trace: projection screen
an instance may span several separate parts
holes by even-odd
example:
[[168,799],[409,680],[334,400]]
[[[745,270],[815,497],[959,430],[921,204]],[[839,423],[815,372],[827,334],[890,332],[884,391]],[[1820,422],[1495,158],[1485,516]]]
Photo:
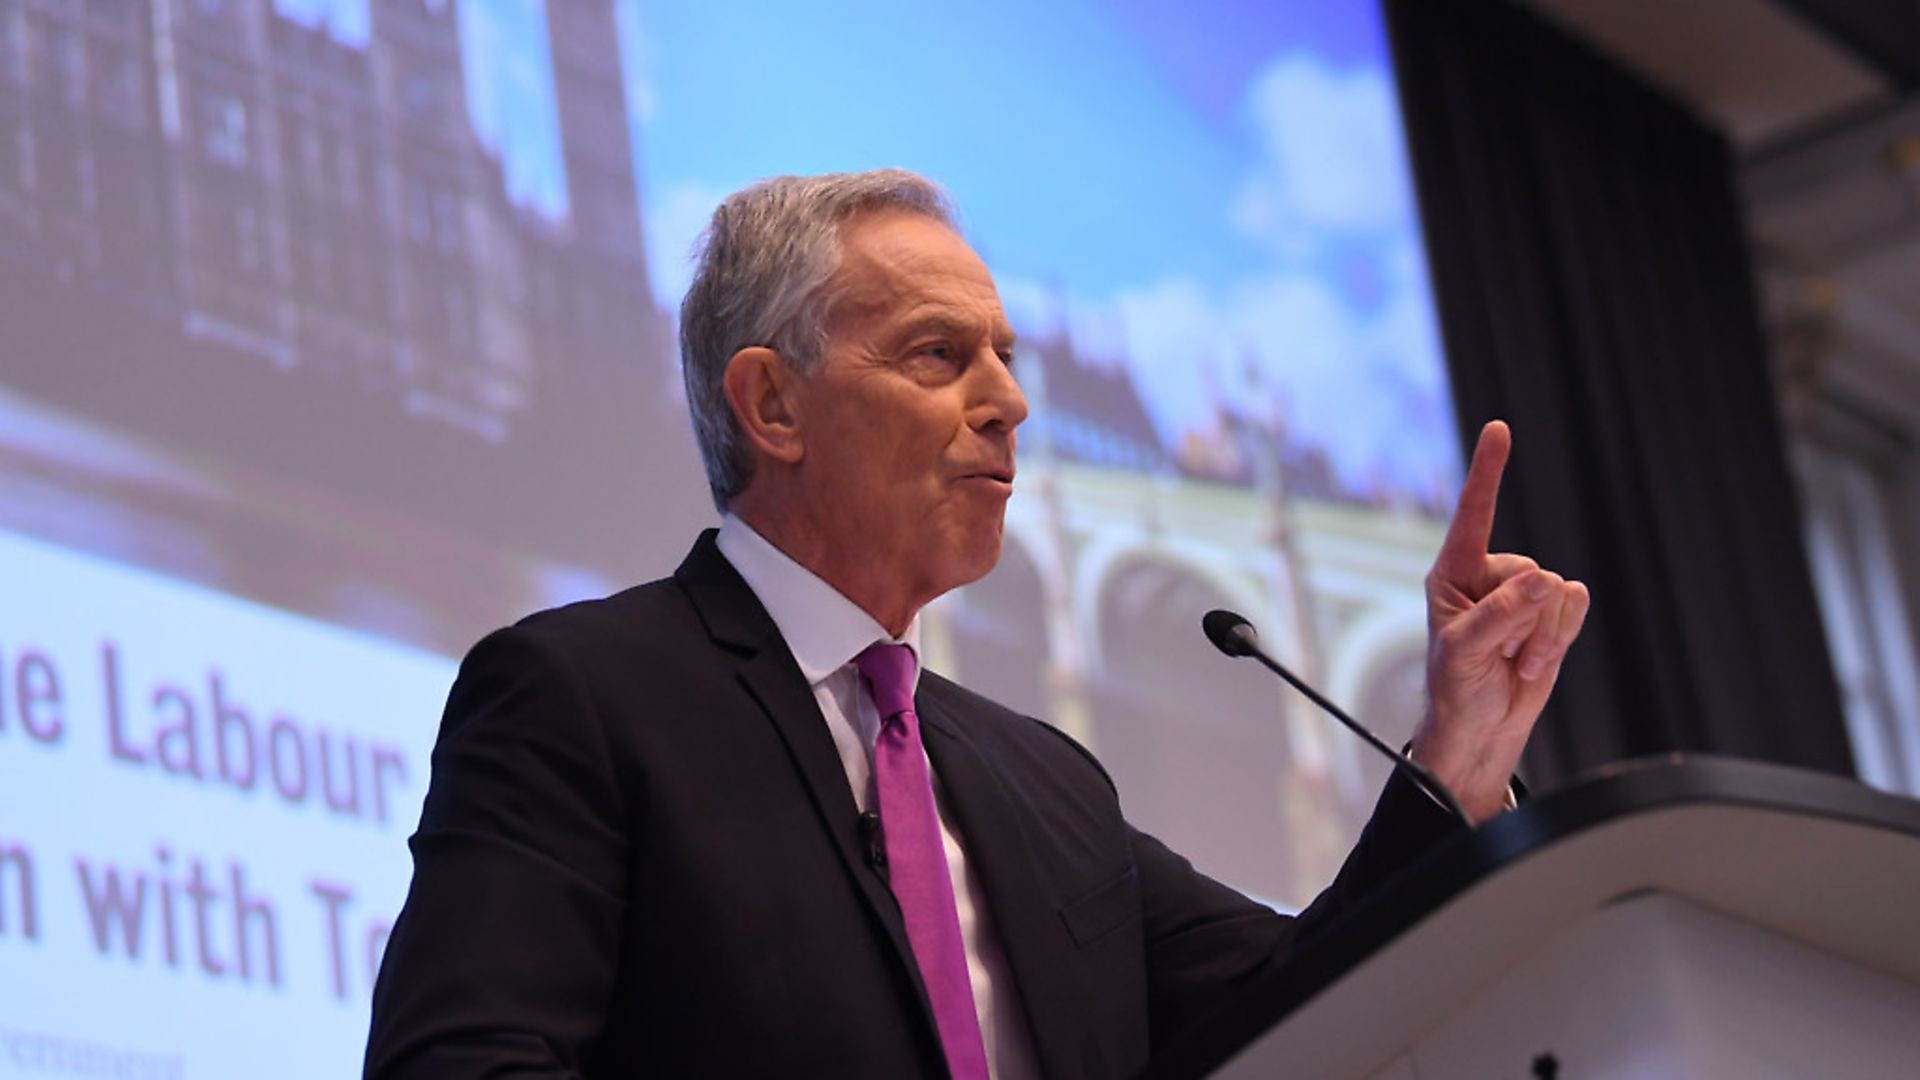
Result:
[[383,937],[402,900],[438,715],[460,654],[483,633],[533,610],[669,574],[700,529],[714,523],[686,419],[673,334],[691,244],[720,196],[763,175],[901,165],[948,185],[1021,338],[1017,367],[1031,406],[999,569],[924,613],[928,665],[1071,732],[1108,764],[1132,818],[1221,878],[1281,908],[1298,908],[1332,875],[1384,779],[1384,765],[1256,669],[1215,655],[1197,632],[1202,611],[1227,606],[1250,615],[1273,651],[1397,742],[1418,719],[1425,647],[1420,585],[1461,471],[1383,30],[1372,4],[716,2],[617,0],[0,0],[0,1076],[333,1077],[356,1074]]

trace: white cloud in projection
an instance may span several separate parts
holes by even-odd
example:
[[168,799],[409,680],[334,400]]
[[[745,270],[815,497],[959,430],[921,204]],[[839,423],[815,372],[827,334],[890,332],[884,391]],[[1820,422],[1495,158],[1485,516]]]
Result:
[[1271,63],[1252,84],[1244,107],[1262,148],[1263,159],[1241,185],[1232,208],[1232,222],[1242,234],[1265,241],[1290,254],[1312,237],[1343,233],[1382,234],[1410,229],[1413,221],[1413,199],[1408,183],[1393,87],[1386,70],[1372,66],[1339,72],[1311,54],[1290,54]]
[[1278,399],[1293,439],[1325,448],[1342,479],[1358,488],[1388,477],[1421,494],[1433,495],[1450,487],[1458,468],[1451,462],[1434,462],[1430,448],[1448,445],[1449,425],[1443,373],[1426,296],[1403,280],[1391,283],[1389,301],[1370,312],[1355,309],[1317,276],[1305,272],[1277,274],[1247,282],[1215,297],[1188,280],[1165,279],[1146,289],[1121,293],[1112,306],[1126,339],[1125,354],[1162,438],[1173,442],[1184,432],[1211,427],[1217,403]]
[[1105,320],[1090,313],[1076,316],[1076,324],[1112,323],[1120,328],[1122,348],[1162,439],[1175,445],[1186,432],[1209,430],[1222,403],[1278,403],[1293,439],[1323,447],[1343,481],[1361,491],[1382,480],[1433,497],[1456,483],[1457,462],[1433,460],[1432,447],[1452,445],[1445,374],[1422,270],[1412,192],[1407,184],[1391,83],[1384,69],[1369,66],[1341,72],[1312,57],[1291,54],[1272,63],[1250,86],[1244,113],[1256,132],[1261,156],[1243,180],[1229,214],[1236,231],[1266,247],[1277,269],[1213,291],[1187,277],[1169,277],[1116,295]]

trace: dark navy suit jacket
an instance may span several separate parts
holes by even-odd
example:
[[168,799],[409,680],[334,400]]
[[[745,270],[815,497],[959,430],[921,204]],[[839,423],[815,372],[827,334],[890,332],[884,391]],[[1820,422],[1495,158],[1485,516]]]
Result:
[[[897,907],[866,851],[845,773],[813,695],[767,613],[706,533],[672,578],[537,615],[481,641],[466,658],[447,705],[414,852],[415,876],[375,988],[367,1074],[384,1078],[720,1076],[940,1077],[946,1070]],[[1123,819],[1112,782],[1091,755],[1063,734],[927,672],[915,697],[926,745],[991,908],[1045,1076],[1062,1080],[1136,1075],[1157,1046],[1286,954],[1288,944],[1450,829],[1446,814],[1414,789],[1393,783],[1336,883],[1298,920],[1282,917],[1218,884]]]

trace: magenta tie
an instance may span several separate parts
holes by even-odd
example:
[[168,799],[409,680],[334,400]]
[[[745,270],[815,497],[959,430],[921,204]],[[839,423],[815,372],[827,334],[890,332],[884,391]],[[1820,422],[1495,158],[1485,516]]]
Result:
[[910,943],[930,1000],[949,1070],[954,1080],[986,1080],[989,1076],[972,986],[927,765],[912,699],[915,658],[905,645],[874,644],[854,660],[869,683],[882,723],[873,752],[873,772],[891,889],[899,904]]

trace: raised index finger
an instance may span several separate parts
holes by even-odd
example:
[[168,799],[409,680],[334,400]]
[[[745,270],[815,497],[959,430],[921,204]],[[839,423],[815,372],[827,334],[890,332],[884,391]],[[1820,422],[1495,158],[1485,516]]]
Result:
[[1511,432],[1504,421],[1492,420],[1482,428],[1453,517],[1436,560],[1436,568],[1445,576],[1477,573],[1483,564],[1488,552],[1500,481],[1511,450]]

